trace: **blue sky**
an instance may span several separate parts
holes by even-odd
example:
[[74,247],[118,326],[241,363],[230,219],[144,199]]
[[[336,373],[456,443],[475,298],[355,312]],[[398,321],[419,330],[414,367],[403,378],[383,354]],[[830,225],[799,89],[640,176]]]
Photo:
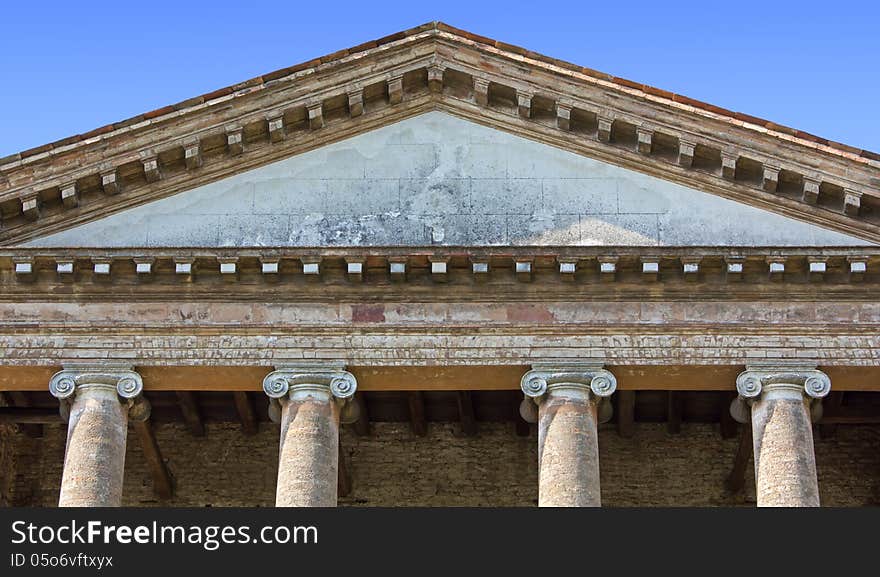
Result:
[[48,2],[6,2],[0,11],[0,157],[113,122],[258,75],[436,19],[555,57],[774,121],[861,148],[880,150],[880,3],[847,1],[757,2],[590,2],[439,1],[429,2],[266,2],[133,1],[99,2],[82,1]]

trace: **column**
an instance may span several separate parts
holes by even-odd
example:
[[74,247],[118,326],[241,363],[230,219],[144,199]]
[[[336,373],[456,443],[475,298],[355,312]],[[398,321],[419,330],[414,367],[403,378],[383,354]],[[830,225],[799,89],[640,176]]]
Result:
[[335,507],[337,503],[339,428],[340,421],[351,422],[357,419],[357,405],[349,401],[355,393],[357,384],[355,377],[340,366],[329,364],[278,367],[264,379],[263,389],[270,398],[270,417],[281,424],[278,476],[276,495],[276,507]]
[[737,377],[736,385],[739,395],[731,406],[731,415],[741,423],[752,423],[757,500],[757,506],[806,507],[820,506],[811,421],[821,417],[821,399],[830,392],[831,384],[829,377],[814,367],[787,367],[750,366]]
[[616,377],[599,365],[583,365],[549,366],[536,365],[522,377],[521,386],[526,398],[520,408],[525,420],[538,423],[539,507],[596,507],[601,506],[597,424],[611,418],[610,396],[616,389]]
[[145,420],[150,416],[150,405],[142,395],[143,385],[140,375],[127,366],[85,366],[66,368],[52,376],[49,386],[51,394],[60,400],[62,416],[68,421],[68,433],[59,503],[60,507],[112,507],[121,506],[128,419]]

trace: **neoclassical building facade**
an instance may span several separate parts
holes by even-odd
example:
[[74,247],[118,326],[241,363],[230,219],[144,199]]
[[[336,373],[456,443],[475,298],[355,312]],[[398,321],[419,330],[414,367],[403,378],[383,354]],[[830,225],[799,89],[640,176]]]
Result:
[[127,469],[137,469],[157,504],[320,506],[436,504],[599,506],[613,484],[611,504],[741,504],[806,506],[880,503],[880,302],[880,155],[554,59],[438,23],[430,23],[0,160],[0,412],[4,503],[21,505],[118,506],[139,490]]

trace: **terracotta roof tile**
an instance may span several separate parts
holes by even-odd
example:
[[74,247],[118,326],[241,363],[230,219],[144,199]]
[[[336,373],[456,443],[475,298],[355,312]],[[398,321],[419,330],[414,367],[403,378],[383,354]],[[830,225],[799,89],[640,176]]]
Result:
[[619,85],[640,90],[644,87],[642,84],[634,82],[624,78],[618,77],[613,77],[612,81]]
[[701,103],[698,101],[682,95],[675,93],[673,96],[673,101],[679,103],[693,106],[698,107]]
[[764,126],[768,121],[768,120],[758,117],[739,112],[734,114],[734,118],[741,121],[746,122],[760,126]]
[[233,93],[234,91],[233,87],[226,87],[202,95],[203,101],[208,101],[225,96]]
[[110,132],[114,129],[113,124],[109,124],[97,128],[85,133],[81,134],[82,139],[85,140]]
[[290,75],[296,72],[295,67],[287,67],[264,75],[263,76],[264,83],[268,83]]
[[434,21],[432,22],[428,22],[412,28],[407,29],[402,33],[407,37],[412,36],[430,30],[436,30],[438,26],[438,22]]
[[154,110],[143,114],[144,119],[150,119],[154,118],[173,112],[174,108],[171,106],[165,106]]
[[141,122],[146,118],[141,114],[118,122],[113,124],[114,130],[123,128]]
[[[262,76],[258,76],[236,84],[229,87],[233,92],[248,88],[262,85],[264,81]],[[207,98],[203,99],[207,101]]]
[[795,135],[799,138],[810,141],[825,145],[828,145],[828,140],[806,132],[798,130]]
[[674,99],[674,93],[647,85],[643,85],[642,90],[648,94],[672,100]]
[[523,55],[528,58],[553,65],[563,64],[559,61],[551,58],[533,51],[529,50],[525,50]]
[[55,142],[53,144],[55,148],[66,146],[82,140],[82,135],[73,135]]
[[406,34],[403,32],[400,32],[393,34],[380,38],[375,41],[377,45],[381,45],[389,43],[406,38]]
[[199,96],[197,97],[185,100],[171,106],[176,110],[179,110],[191,107],[203,103],[204,101],[203,97]]
[[689,105],[694,107],[712,112],[720,115],[734,117],[735,113],[727,109],[722,108],[678,94],[674,94],[673,100],[676,102]]
[[829,146],[840,149],[858,156],[863,152],[861,149],[854,147],[841,143],[829,140],[827,142]]
[[373,41],[369,41],[351,48],[349,49],[349,53],[352,54],[372,49],[378,46],[377,42],[374,39]]
[[613,81],[613,76],[609,74],[598,71],[590,68],[583,67],[579,69],[579,73],[580,72],[591,77],[607,81]]
[[495,40],[487,37],[476,34],[450,26],[444,23],[440,22],[437,25],[437,29],[460,36],[472,41],[492,46],[495,46]]
[[290,75],[296,72],[295,67],[288,67],[286,68],[277,70],[273,72],[263,75],[264,83],[268,83]]
[[[287,74],[293,74],[305,70],[317,67],[320,63],[320,59],[314,59],[286,68]],[[264,74],[264,80],[266,77]]]
[[327,55],[320,57],[319,59],[321,63],[326,63],[341,59],[349,55],[350,53],[348,49],[343,49]]
[[772,122],[767,122],[763,125],[769,130],[773,130],[778,132],[782,132],[788,134],[792,136],[796,136],[798,131],[795,129],[782,125]]
[[54,147],[54,143],[50,143],[39,146],[20,152],[21,158],[25,158],[43,153],[49,151]]
[[521,47],[496,40],[493,45],[500,50],[502,50],[523,56],[527,55],[529,51]]

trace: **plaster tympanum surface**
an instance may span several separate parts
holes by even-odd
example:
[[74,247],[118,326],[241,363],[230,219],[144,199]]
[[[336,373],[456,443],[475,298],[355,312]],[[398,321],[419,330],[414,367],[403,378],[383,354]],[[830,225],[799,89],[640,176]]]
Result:
[[500,245],[763,246],[866,245],[866,241],[578,155],[439,112],[430,112],[120,213],[31,241],[30,246],[62,247],[265,246]]

